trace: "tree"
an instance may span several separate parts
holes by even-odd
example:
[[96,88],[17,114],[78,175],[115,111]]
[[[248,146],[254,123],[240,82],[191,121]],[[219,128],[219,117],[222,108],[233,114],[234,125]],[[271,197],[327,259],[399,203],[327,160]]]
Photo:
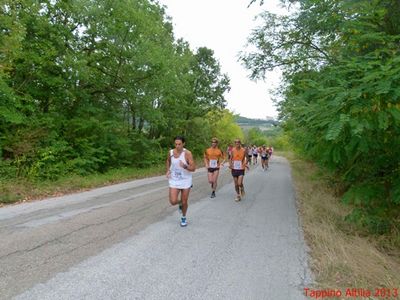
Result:
[[280,103],[280,118],[285,121],[285,126],[297,147],[306,155],[310,156],[335,174],[335,178],[341,178],[347,192],[343,196],[343,200],[354,205],[354,209],[349,218],[377,232],[383,232],[396,225],[395,220],[399,218],[400,193],[398,175],[400,169],[399,150],[395,145],[400,144],[399,135],[400,112],[399,108],[400,61],[398,44],[400,31],[394,20],[400,13],[398,1],[383,0],[369,1],[339,1],[327,0],[317,1],[296,1],[299,5],[299,11],[291,16],[279,17],[268,13],[264,14],[265,26],[255,30],[249,41],[258,48],[255,52],[242,55],[243,62],[252,70],[254,79],[265,77],[265,71],[278,66],[283,67],[285,82],[281,92],[283,99]]
[[[26,0],[15,1],[1,0],[0,5],[0,22],[2,33],[0,40],[0,143],[2,174],[28,177],[32,179],[53,178],[71,173],[88,174],[128,165],[143,166],[156,162],[163,147],[168,147],[172,136],[182,133],[205,136],[209,133],[200,121],[210,110],[223,109],[225,105],[224,93],[229,90],[229,79],[222,73],[211,49],[201,48],[195,54],[184,40],[174,41],[170,19],[158,2],[147,0],[96,1],[88,0],[48,0],[44,1]],[[137,155],[144,149],[145,155]]]
[[[210,124],[212,124],[211,129],[211,136],[218,138],[220,146],[224,147],[232,143],[235,139],[239,138],[239,139],[243,140],[244,136],[242,129],[238,126],[235,120],[235,115],[227,109],[219,110],[211,111],[207,114],[207,118]],[[209,144],[210,137],[208,141]]]

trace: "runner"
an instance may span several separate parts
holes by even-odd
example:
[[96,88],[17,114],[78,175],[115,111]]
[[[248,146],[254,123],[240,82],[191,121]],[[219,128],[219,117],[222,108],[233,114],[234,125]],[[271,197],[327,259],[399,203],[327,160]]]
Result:
[[269,146],[267,150],[268,154],[267,166],[269,169],[269,162],[272,156],[273,152],[273,147]]
[[261,148],[260,155],[261,153],[261,157],[262,167],[265,172],[266,171],[268,167],[268,150],[264,144]]
[[251,165],[252,159],[252,149],[251,145],[247,145],[249,146],[245,147],[245,150],[247,154],[247,160],[249,165]]
[[229,160],[230,160],[232,153],[233,145],[230,143],[227,148],[228,161]]
[[256,145],[253,145],[252,151],[253,159],[253,165],[256,165],[258,160],[258,149]]
[[273,152],[273,147],[269,146],[268,149],[269,157],[271,157]]
[[232,157],[230,161],[230,166],[232,174],[234,180],[235,190],[237,194],[235,201],[240,201],[245,194],[243,182],[243,178],[245,173],[245,168],[249,169],[247,161],[245,149],[241,145],[240,139],[235,139],[235,146],[232,151]]
[[223,152],[218,148],[218,142],[217,138],[212,138],[211,143],[211,147],[205,150],[204,155],[204,162],[205,166],[208,170],[208,180],[211,185],[212,192],[211,194],[211,198],[214,198],[216,196],[215,193],[217,187],[217,183],[219,172],[220,167],[222,166],[225,161]]
[[[180,225],[183,227],[187,225],[186,215],[188,207],[188,199],[190,190],[192,186],[192,174],[195,170],[195,165],[192,154],[190,151],[184,148],[185,142],[185,138],[181,136],[174,137],[175,148],[170,150],[167,157],[166,164],[167,171],[166,175],[169,180],[169,200],[172,205],[179,204],[179,208],[182,213]],[[180,193],[181,198],[179,201],[178,199]]]

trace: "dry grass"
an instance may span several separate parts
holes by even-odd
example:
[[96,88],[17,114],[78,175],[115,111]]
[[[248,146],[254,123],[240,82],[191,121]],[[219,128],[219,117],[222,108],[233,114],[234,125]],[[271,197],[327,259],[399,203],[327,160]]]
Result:
[[373,291],[377,288],[399,288],[400,293],[400,249],[394,247],[390,241],[398,238],[398,236],[380,237],[365,234],[344,221],[344,216],[349,213],[350,208],[342,203],[339,198],[335,197],[333,189],[329,187],[327,180],[323,178],[316,166],[308,162],[302,161],[290,153],[280,153],[290,160],[301,219],[306,241],[310,249],[310,264],[314,274],[317,288],[330,289],[363,288]]

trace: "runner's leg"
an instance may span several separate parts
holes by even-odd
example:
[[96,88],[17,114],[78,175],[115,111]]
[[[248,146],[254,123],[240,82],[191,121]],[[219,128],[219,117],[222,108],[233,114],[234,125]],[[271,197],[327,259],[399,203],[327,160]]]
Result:
[[180,202],[178,198],[179,194],[179,189],[175,188],[169,188],[169,200],[171,204],[172,205],[176,205]]
[[234,183],[234,187],[237,194],[239,194],[238,178],[237,176],[236,176],[233,177]]
[[215,192],[217,188],[217,182],[219,174],[219,170],[215,170],[212,177],[213,177],[212,182],[213,180],[213,191]]
[[213,183],[214,185],[213,176],[213,172],[208,172],[208,181],[211,185],[211,189],[214,190],[214,188]]
[[242,175],[243,176],[239,176],[238,179],[238,188],[239,186],[238,190],[240,191],[241,196],[244,196],[244,189],[243,180],[244,176]]
[[234,176],[233,178],[234,180],[235,190],[238,198],[240,198],[240,193],[238,180],[238,176]]
[[182,214],[185,218],[188,207],[188,199],[190,191],[190,188],[186,189],[182,189],[181,191],[182,209]]

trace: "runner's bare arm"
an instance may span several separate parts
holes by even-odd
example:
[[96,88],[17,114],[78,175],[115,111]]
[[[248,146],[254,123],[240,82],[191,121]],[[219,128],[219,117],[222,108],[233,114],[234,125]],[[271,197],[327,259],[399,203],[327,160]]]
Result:
[[204,166],[207,168],[209,168],[209,161],[207,155],[207,149],[204,153]]
[[226,160],[226,158],[225,154],[221,149],[221,157],[222,163],[221,161],[220,165],[223,166]]
[[248,159],[246,155],[244,155],[243,161],[245,168],[249,170],[248,161]]
[[195,163],[193,159],[192,153],[188,150],[186,150],[185,153],[185,159],[187,163],[185,166],[181,161],[180,163],[183,168],[189,171],[194,172],[196,168]]
[[170,176],[170,169],[171,159],[169,151],[167,156],[166,163],[166,175],[168,179]]

